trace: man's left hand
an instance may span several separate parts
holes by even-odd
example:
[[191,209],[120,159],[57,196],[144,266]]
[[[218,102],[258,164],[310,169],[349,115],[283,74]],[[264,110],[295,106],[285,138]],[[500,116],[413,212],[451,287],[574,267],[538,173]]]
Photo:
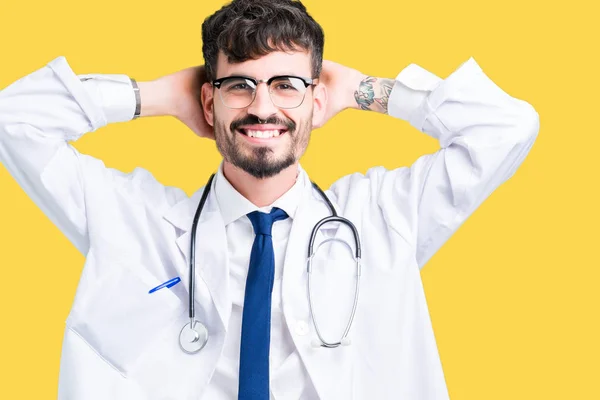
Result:
[[359,87],[361,82],[366,76],[357,70],[329,60],[323,60],[322,71],[320,77],[320,83],[324,84],[327,91],[327,102],[325,116],[318,125],[313,128],[318,128],[322,126],[335,115],[348,108],[359,108],[354,98],[354,93]]

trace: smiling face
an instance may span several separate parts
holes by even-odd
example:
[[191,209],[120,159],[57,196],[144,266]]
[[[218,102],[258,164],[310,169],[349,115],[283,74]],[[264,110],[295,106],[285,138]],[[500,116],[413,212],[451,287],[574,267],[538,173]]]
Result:
[[[268,178],[276,175],[286,168],[296,164],[307,148],[312,128],[323,116],[325,99],[325,91],[322,85],[308,86],[302,104],[292,109],[278,107],[272,102],[267,83],[258,83],[254,100],[248,107],[232,109],[226,106],[221,97],[225,95],[226,87],[216,88],[206,82],[202,89],[202,101],[206,119],[213,126],[217,147],[226,162],[230,163],[257,178]],[[218,57],[216,79],[232,76],[243,76],[265,81],[274,76],[288,75],[306,78],[311,78],[311,58],[307,51],[289,52],[275,51],[257,59],[238,63],[229,63],[226,56],[221,52]],[[290,88],[284,85],[283,89]]]

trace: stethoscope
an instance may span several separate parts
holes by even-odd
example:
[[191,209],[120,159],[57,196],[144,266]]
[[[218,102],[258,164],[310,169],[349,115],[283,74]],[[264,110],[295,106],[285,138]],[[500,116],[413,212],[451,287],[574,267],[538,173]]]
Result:
[[[317,190],[330,209],[332,215],[324,218],[315,225],[312,231],[309,242],[307,263],[308,281],[308,295],[311,317],[318,339],[310,342],[313,347],[335,348],[341,345],[350,345],[350,339],[347,337],[354,318],[358,301],[360,277],[361,273],[361,247],[358,232],[353,223],[344,217],[338,216],[332,204],[324,192],[320,189],[318,185],[312,182],[312,186]],[[330,241],[339,241],[348,247],[352,254],[352,248],[346,241],[336,238],[329,238],[321,242],[314,250],[314,243],[317,231],[325,224],[332,222],[340,222],[348,226],[352,231],[355,243],[354,257],[356,264],[356,275],[354,297],[352,310],[343,334],[340,340],[336,342],[328,342],[324,340],[318,326],[311,292],[312,270],[312,260],[319,247]],[[194,217],[191,236],[189,294],[189,322],[183,326],[179,336],[180,346],[185,353],[194,354],[203,349],[208,341],[209,335],[206,326],[195,318],[195,253],[196,231],[199,218],[208,196],[215,174],[212,174],[206,185]]]

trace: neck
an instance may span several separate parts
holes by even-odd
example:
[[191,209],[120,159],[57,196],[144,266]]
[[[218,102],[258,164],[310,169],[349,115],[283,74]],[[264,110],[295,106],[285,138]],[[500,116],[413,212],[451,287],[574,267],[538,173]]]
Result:
[[283,170],[278,174],[269,178],[259,179],[238,168],[225,160],[223,163],[223,172],[226,178],[236,190],[251,202],[258,207],[264,207],[271,204],[285,193],[295,184],[298,173],[298,162]]

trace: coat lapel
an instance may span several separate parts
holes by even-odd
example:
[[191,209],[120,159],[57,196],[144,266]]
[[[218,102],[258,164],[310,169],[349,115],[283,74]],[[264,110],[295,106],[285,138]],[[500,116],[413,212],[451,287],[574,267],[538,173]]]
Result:
[[[219,315],[223,327],[226,331],[231,310],[231,301],[229,291],[229,270],[226,233],[224,224],[214,191],[215,184],[213,180],[210,194],[200,216],[197,227],[196,238],[196,291],[201,289],[198,280],[202,279],[208,288],[212,299]],[[194,216],[204,189],[204,187],[193,194],[191,198],[186,198],[175,205],[165,213],[164,218],[177,228],[178,236],[176,240],[177,245],[185,261],[185,272],[181,278],[189,289],[189,273],[191,238],[191,230]],[[196,301],[202,297],[196,292]]]
[[[310,313],[307,286],[307,254],[309,241],[312,230],[316,223],[323,218],[330,215],[329,209],[316,190],[311,187],[310,180],[306,177],[303,195],[296,213],[290,235],[285,258],[282,286],[282,300],[285,318],[295,345],[305,365],[317,392],[322,399],[352,399],[352,393],[352,346],[341,346],[335,349],[315,348],[311,347],[311,341],[317,339]],[[305,323],[309,326],[309,333],[304,335],[299,334],[298,326]],[[319,231],[316,236],[315,246],[326,237]],[[319,321],[321,325],[327,321]]]

